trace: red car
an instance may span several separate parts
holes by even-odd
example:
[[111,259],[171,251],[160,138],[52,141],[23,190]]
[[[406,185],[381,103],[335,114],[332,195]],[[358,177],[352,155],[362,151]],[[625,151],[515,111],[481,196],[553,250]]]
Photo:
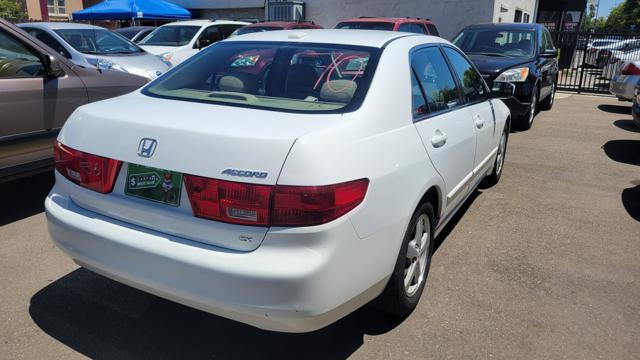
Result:
[[387,18],[365,17],[345,20],[337,24],[335,28],[338,29],[351,29],[374,30],[396,31],[423,34],[428,35],[439,36],[438,30],[433,22],[428,19],[416,18]]
[[278,22],[263,22],[251,24],[241,28],[237,29],[231,36],[247,34],[255,32],[259,32],[281,30],[304,29],[322,29],[322,27],[317,25],[312,22],[301,21],[299,22],[287,22],[282,21]]

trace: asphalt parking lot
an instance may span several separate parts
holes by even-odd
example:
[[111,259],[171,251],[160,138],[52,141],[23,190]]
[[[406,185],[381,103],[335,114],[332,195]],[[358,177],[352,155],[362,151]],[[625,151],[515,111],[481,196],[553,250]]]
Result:
[[504,176],[495,188],[477,190],[439,239],[427,286],[417,310],[402,322],[366,307],[318,332],[307,334],[282,334],[266,332],[160,299],[79,268],[57,250],[48,238],[42,200],[53,182],[51,173],[0,186],[0,247],[0,358],[148,358],[213,359],[270,358],[441,359],[445,358],[546,359],[635,359],[640,351],[640,194],[640,130],[633,126],[628,106],[612,98],[559,94],[554,110],[539,114],[531,131],[511,134]]

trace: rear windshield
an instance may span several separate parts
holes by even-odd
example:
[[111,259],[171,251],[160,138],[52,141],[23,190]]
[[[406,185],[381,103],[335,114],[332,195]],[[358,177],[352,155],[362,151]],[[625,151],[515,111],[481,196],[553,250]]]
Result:
[[282,28],[273,26],[256,26],[254,27],[244,27],[237,30],[237,35],[241,35],[250,33],[261,32],[280,30],[282,30]]
[[359,22],[361,21],[355,22],[343,22],[336,25],[336,29],[350,29],[369,30],[373,30],[394,31],[394,23],[388,22]]
[[102,29],[60,29],[54,31],[76,50],[85,54],[100,54],[104,55],[113,54],[122,54],[139,53],[143,51],[133,43],[122,37],[115,34],[110,31]]
[[355,46],[275,42],[223,42],[213,45],[185,62],[143,90],[147,95],[172,99],[295,112],[347,112],[358,108],[366,93],[379,57],[380,49]]
[[180,46],[187,45],[199,30],[201,26],[181,25],[173,25],[171,26],[163,26],[156,29],[139,43],[141,45],[164,46]]

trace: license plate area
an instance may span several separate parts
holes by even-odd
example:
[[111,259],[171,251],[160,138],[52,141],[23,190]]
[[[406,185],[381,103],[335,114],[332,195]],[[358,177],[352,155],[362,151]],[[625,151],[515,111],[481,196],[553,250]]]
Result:
[[183,174],[178,172],[129,163],[127,169],[127,173],[125,189],[125,194],[143,199],[176,207],[180,205],[180,200],[183,183]]

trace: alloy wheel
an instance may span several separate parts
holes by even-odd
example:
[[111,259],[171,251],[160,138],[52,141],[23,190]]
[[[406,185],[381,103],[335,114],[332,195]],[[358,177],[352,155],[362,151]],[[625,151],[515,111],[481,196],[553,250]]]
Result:
[[425,214],[421,214],[417,220],[414,229],[412,239],[408,242],[404,274],[404,283],[405,291],[408,297],[412,297],[417,291],[425,280],[425,272],[429,259],[428,255],[431,239],[430,232],[431,230],[429,217]]

